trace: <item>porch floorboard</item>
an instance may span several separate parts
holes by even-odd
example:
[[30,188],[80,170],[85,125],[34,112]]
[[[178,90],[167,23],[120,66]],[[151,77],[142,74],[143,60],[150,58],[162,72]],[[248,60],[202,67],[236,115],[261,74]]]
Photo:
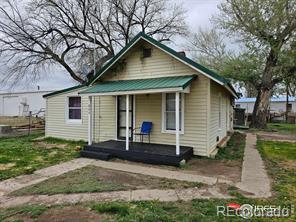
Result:
[[180,155],[176,155],[176,149],[174,145],[159,144],[147,143],[131,142],[129,147],[129,151],[125,151],[125,141],[108,140],[103,142],[95,143],[85,146],[81,152],[81,156],[100,159],[98,155],[92,155],[97,152],[100,153],[106,153],[110,155],[110,157],[114,157],[127,160],[155,164],[159,164],[179,166],[180,163],[183,159],[187,161],[189,159],[193,156],[193,147],[181,146],[180,149]]

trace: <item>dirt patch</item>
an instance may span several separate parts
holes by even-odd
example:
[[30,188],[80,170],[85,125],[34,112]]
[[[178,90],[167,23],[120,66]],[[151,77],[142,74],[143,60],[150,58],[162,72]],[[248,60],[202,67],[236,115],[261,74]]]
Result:
[[39,222],[47,222],[51,221],[60,222],[81,222],[85,221],[90,222],[99,222],[104,220],[108,217],[104,214],[99,214],[94,212],[89,209],[79,206],[67,206],[69,207],[59,208],[52,208],[48,210],[42,214],[37,218],[31,218],[30,215],[26,214],[18,214],[8,219],[11,220],[20,220],[26,222],[38,221]]
[[171,188],[180,189],[194,186],[194,183],[192,183],[184,181],[172,180],[168,179],[149,176],[145,176],[140,174],[136,174],[118,171],[113,170],[109,170],[97,167],[94,173],[96,178],[101,181],[105,183],[121,184],[132,189],[153,189],[157,188],[162,189]]
[[58,148],[63,149],[67,148],[68,146],[68,144],[60,144],[50,143],[40,142],[36,142],[36,146],[37,145],[46,149]]
[[184,169],[183,172],[185,172],[193,174],[197,174],[207,176],[211,176],[234,181],[240,181],[241,177],[241,172],[242,162],[239,160],[220,160],[204,159],[194,158],[188,161],[188,168]]
[[296,170],[296,161],[292,160],[287,160],[283,161],[277,164],[282,168],[293,170]]
[[218,177],[218,178],[223,179],[231,180],[235,182],[239,182],[241,178],[241,172],[242,162],[239,160],[217,160],[197,158],[192,158],[194,159],[189,160],[185,167],[183,168],[176,167],[163,165],[156,165],[141,163],[137,163],[125,160],[117,159],[113,159],[112,161],[125,163],[130,164],[157,168],[178,171],[185,173],[193,174],[198,175]]
[[61,222],[80,222],[84,221],[91,222],[97,222],[102,221],[107,218],[105,217],[107,216],[93,212],[88,209],[78,206],[70,206],[72,207],[67,207],[59,209],[51,209],[42,214],[38,219],[38,222],[58,221]]
[[281,134],[270,132],[269,133],[263,132],[258,132],[257,134],[259,135],[262,140],[273,141],[290,142],[296,142],[296,135],[290,134]]
[[5,164],[0,164],[0,172],[2,170],[6,170],[10,169],[16,165],[15,163],[9,163]]

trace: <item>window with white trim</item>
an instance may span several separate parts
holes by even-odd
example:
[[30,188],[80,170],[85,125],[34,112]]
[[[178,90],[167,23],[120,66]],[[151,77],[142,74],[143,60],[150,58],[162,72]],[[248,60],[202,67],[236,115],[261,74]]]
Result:
[[71,97],[68,97],[68,120],[73,121],[71,120],[78,121],[76,120],[80,121],[81,119],[81,97],[75,96]]
[[[176,105],[175,101],[176,97],[176,93],[164,93],[163,96],[163,127],[162,125],[163,132],[175,132],[176,128]],[[180,110],[179,108],[180,116],[180,121],[179,125],[180,127],[180,131],[183,132],[184,130],[184,126],[183,121],[184,123],[184,96],[181,92],[180,97],[180,105],[179,103]]]

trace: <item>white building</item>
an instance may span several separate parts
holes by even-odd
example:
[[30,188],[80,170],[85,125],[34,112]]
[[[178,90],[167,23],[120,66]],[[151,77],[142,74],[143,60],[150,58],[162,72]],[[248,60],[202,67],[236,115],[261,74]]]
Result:
[[28,115],[30,111],[31,111],[33,115],[44,115],[44,112],[39,112],[46,109],[46,101],[43,97],[43,95],[51,92],[53,91],[31,91],[29,92],[16,92],[4,93],[0,93],[0,116],[24,116]]
[[[270,112],[273,113],[281,113],[286,112],[286,97],[284,96],[282,97],[272,97],[270,100]],[[235,101],[236,108],[237,107],[242,108],[245,108],[246,109],[246,113],[252,113],[254,108],[254,103],[255,105],[256,98],[241,98]],[[289,112],[296,112],[296,97],[289,97],[289,103],[288,108]]]

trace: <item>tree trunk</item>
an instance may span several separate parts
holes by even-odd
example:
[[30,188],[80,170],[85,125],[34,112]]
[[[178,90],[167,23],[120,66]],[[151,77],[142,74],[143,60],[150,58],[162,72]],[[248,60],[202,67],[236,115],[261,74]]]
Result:
[[257,128],[259,129],[263,129],[267,128],[268,111],[269,105],[269,100],[271,96],[273,87],[274,87],[274,83],[272,77],[272,72],[277,63],[278,55],[273,49],[271,49],[266,61],[265,68],[263,72],[262,79],[258,92],[256,100],[254,107],[252,118],[251,127]]
[[252,121],[251,126],[255,128],[261,129],[265,129],[267,126],[268,112],[269,104],[269,100],[271,96],[272,91],[273,90],[269,89],[260,88],[260,89],[257,96],[256,101],[254,108],[252,117]]
[[289,112],[288,107],[289,109],[289,91],[288,84],[286,84],[286,114],[285,112],[286,119],[286,123],[288,123],[288,118]]

